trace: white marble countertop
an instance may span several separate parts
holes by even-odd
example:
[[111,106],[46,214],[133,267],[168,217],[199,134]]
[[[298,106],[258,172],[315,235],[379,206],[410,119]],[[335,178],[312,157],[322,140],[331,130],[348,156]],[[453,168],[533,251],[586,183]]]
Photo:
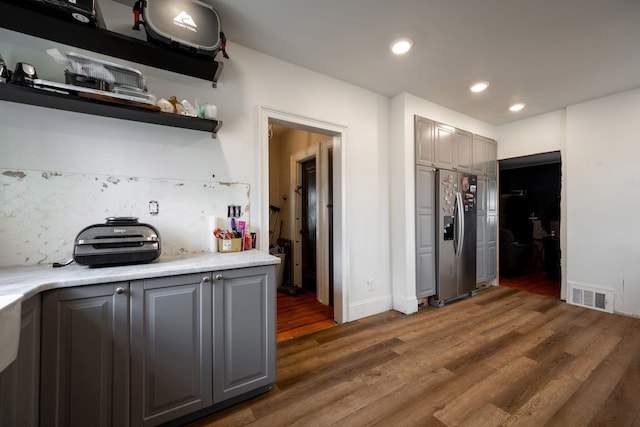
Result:
[[109,267],[88,267],[73,263],[67,266],[54,268],[48,265],[0,268],[0,295],[22,295],[22,301],[45,290],[58,288],[150,278],[184,274],[279,264],[281,259],[256,250],[227,253],[208,253],[175,257],[161,257],[151,263]]

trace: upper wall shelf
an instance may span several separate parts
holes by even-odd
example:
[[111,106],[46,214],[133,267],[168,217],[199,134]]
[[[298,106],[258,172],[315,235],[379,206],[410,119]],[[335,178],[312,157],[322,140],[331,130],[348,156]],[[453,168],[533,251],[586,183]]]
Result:
[[[224,63],[187,55],[113,32],[93,27],[85,26],[51,16],[29,9],[11,4],[9,0],[0,0],[0,27],[41,38],[65,44],[161,69],[210,81],[215,88]],[[25,0],[19,0],[24,4],[30,4]]]
[[210,132],[216,139],[216,134],[222,125],[222,121],[204,119],[176,114],[149,110],[142,108],[85,99],[75,95],[60,94],[44,90],[10,84],[0,84],[0,100],[76,112],[114,118],[161,125]]

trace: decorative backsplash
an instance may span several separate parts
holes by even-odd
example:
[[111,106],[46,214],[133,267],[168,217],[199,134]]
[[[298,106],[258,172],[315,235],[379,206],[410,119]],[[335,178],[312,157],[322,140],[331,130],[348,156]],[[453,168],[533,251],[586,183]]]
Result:
[[[160,232],[162,245],[162,256],[169,256],[209,251],[210,217],[227,218],[227,205],[241,205],[242,214],[240,218],[250,223],[249,184],[241,183],[192,181],[118,176],[79,174],[45,171],[0,169],[0,267],[22,265],[45,264],[72,257],[75,238],[84,227],[105,222],[105,218],[117,216],[138,217],[140,222],[153,225]],[[158,215],[150,215],[150,201],[157,201]]]

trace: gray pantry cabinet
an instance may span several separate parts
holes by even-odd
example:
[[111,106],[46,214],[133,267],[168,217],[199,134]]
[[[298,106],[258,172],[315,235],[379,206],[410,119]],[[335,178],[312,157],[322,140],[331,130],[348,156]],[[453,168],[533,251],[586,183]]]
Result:
[[40,382],[40,329],[41,299],[39,294],[23,301],[21,311],[21,330],[17,359],[0,373],[0,426],[7,427],[37,427],[39,423],[38,417]]
[[215,408],[218,404],[248,395],[258,389],[267,390],[275,380],[275,266],[266,266],[138,280],[128,282],[61,289],[46,292],[43,299],[42,381],[41,426],[154,426],[196,412]]
[[416,115],[414,119],[416,208],[416,298],[425,298],[435,294],[436,266],[435,239],[435,169],[447,169],[473,173],[478,176],[477,251],[477,283],[483,283],[496,278],[497,198],[496,176],[497,172],[497,145],[494,140]]

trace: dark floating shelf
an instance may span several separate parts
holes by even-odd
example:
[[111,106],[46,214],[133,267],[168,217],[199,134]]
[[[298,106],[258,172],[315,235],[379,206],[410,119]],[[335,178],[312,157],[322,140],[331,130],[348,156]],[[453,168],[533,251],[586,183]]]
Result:
[[223,63],[210,59],[186,54],[99,28],[75,23],[69,20],[61,19],[51,14],[44,14],[48,11],[45,7],[42,14],[34,9],[36,3],[25,0],[19,0],[20,7],[10,0],[0,0],[0,27],[37,37],[69,45],[99,53],[205,80],[211,81],[214,88],[223,67]]
[[0,100],[81,113],[114,118],[153,124],[210,132],[215,139],[217,132],[222,126],[222,121],[204,119],[150,110],[134,106],[129,106],[82,98],[76,95],[69,95],[12,84],[0,83]]

